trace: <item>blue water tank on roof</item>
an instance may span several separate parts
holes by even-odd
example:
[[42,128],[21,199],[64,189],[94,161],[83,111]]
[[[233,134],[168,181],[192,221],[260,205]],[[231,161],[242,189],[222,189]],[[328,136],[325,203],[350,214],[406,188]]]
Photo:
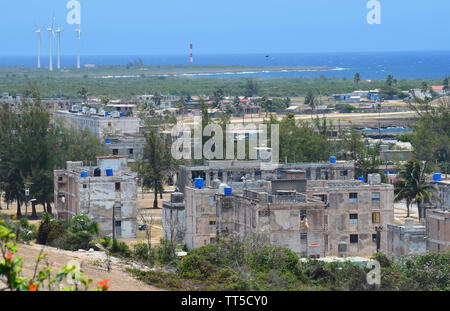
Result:
[[111,140],[110,139],[106,139],[105,142],[106,144],[110,144],[111,142]]
[[363,182],[365,182],[365,178],[362,176],[361,176],[357,179]]
[[113,169],[111,168],[107,168],[106,171],[106,176],[110,176],[109,177],[113,176]]
[[335,156],[331,156],[330,159],[330,163],[335,164],[337,162],[337,158]]
[[442,174],[440,173],[435,173],[433,176],[433,181],[438,181],[438,182],[442,181]]
[[195,178],[194,180],[194,184],[195,188],[202,189],[204,186],[204,182],[203,178]]
[[224,194],[227,195],[232,195],[232,188],[230,187],[225,187],[224,190]]
[[80,175],[80,177],[84,178],[88,177],[88,172],[86,171],[82,171]]

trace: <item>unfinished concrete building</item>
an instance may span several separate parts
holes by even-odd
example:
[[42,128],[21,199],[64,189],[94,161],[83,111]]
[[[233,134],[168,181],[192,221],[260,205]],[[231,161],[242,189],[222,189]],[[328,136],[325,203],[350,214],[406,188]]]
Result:
[[[185,244],[190,249],[216,242],[218,234],[231,233],[243,236],[253,235],[270,244],[288,247],[302,257],[315,257],[329,255],[340,255],[344,256],[357,255],[371,256],[377,249],[377,239],[381,251],[387,251],[387,240],[386,227],[394,221],[393,194],[393,186],[379,183],[379,178],[371,178],[370,184],[359,181],[314,181],[298,178],[267,181],[248,181],[246,187],[241,186],[245,183],[233,183],[231,187],[233,194],[226,194],[216,187],[218,180],[214,181],[212,187],[198,188],[187,186],[185,192],[186,216],[186,229]],[[290,172],[296,178],[298,172]]]
[[339,161],[327,163],[290,163],[273,165],[268,168],[265,167],[263,162],[258,160],[250,161],[225,160],[221,161],[206,161],[204,165],[196,166],[180,166],[176,177],[178,189],[183,193],[186,186],[193,186],[193,182],[195,178],[200,177],[204,179],[207,187],[209,187],[214,179],[217,179],[224,183],[230,184],[233,182],[241,182],[243,177],[247,180],[273,180],[282,178],[281,174],[288,175],[294,174],[298,177],[303,175],[307,180],[353,180],[355,176],[354,174],[355,170],[352,162]]
[[394,206],[393,202],[394,196],[393,186],[388,184],[381,184],[379,174],[374,174],[374,179],[369,175],[369,184],[359,180],[349,181],[308,181],[308,186],[307,190],[308,198],[317,198],[324,202],[326,206],[324,247],[327,254],[353,255],[364,255],[368,256],[377,251],[377,228],[380,233],[380,250],[385,252],[387,249],[387,236],[386,232],[387,224],[394,224]]
[[110,137],[104,140],[104,144],[108,149],[110,155],[115,156],[119,155],[122,156],[128,156],[128,162],[132,163],[139,159],[141,159],[143,154],[143,150],[145,145],[145,139],[143,136],[129,135],[123,135],[121,136],[116,136]]
[[68,220],[77,215],[83,214],[88,216],[99,224],[100,235],[121,238],[135,237],[137,226],[137,175],[131,171],[127,164],[127,156],[108,156],[104,157],[97,157],[97,167],[85,167],[82,162],[67,162],[67,170],[54,170],[55,211],[57,218]]
[[178,244],[185,244],[185,240],[186,228],[185,224],[186,218],[184,198],[184,194],[182,193],[176,192],[171,194],[171,201],[163,201],[162,226],[163,224],[163,238],[166,240],[172,241]]
[[301,256],[317,257],[324,256],[323,237],[324,203],[315,199],[308,199],[305,193],[297,192],[306,190],[306,180],[301,179],[293,180],[280,180],[269,182],[261,181],[257,187],[255,182],[252,189],[237,189],[237,193],[231,194],[221,193],[220,188],[186,188],[186,234],[185,241],[188,249],[199,247],[216,242],[217,236],[229,233],[237,234],[242,237],[251,235],[268,244],[288,247]]

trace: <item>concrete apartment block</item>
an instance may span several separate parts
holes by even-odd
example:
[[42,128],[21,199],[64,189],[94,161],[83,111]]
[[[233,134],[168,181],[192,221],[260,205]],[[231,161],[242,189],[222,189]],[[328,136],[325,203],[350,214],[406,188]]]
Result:
[[376,227],[382,227],[380,243],[380,251],[387,251],[387,236],[386,232],[387,224],[394,223],[393,186],[388,184],[367,184],[361,181],[308,181],[308,186],[307,193],[309,198],[317,198],[325,202],[326,206],[325,225],[326,229],[325,242],[325,251],[327,254],[370,255],[376,252]]
[[74,128],[82,129],[86,128],[102,139],[106,133],[113,135],[136,135],[139,131],[141,122],[139,118],[131,117],[118,117],[104,116],[91,114],[77,113],[66,111],[54,111],[54,120],[62,123],[65,127],[69,128],[73,127]]
[[450,211],[448,210],[435,209],[433,210],[428,210],[426,213],[426,220],[427,242],[427,250],[434,251],[450,250]]
[[208,188],[198,189],[196,188],[186,187],[185,191],[186,207],[186,228],[185,241],[186,245],[189,250],[195,248],[207,245],[215,242],[217,237],[216,230],[216,221],[217,221],[215,197],[218,189]]
[[274,195],[254,190],[245,190],[242,195],[229,196],[217,194],[217,229],[219,234],[232,232],[241,236],[251,235],[268,244],[281,246],[289,248],[302,257],[324,257],[324,203],[318,200],[308,200],[304,194],[295,193],[291,194],[278,194]]
[[[54,170],[55,213],[59,219],[70,219],[74,216],[82,214],[86,215],[99,224],[100,235],[121,238],[135,237],[137,224],[137,174],[132,172],[127,164],[127,156],[110,156],[106,157],[97,157],[97,167],[85,167],[82,162],[67,162],[67,170]],[[112,169],[113,176],[107,176],[106,170]]]

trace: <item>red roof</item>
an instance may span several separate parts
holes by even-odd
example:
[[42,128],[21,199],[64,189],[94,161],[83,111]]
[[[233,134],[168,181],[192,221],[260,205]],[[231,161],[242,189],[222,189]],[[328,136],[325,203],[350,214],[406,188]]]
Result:
[[432,89],[436,91],[438,91],[439,89],[439,91],[444,89],[444,86],[432,86]]

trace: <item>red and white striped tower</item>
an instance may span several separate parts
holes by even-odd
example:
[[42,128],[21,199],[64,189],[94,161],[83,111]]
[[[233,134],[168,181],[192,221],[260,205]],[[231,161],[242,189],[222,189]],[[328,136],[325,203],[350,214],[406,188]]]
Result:
[[190,64],[193,65],[193,45],[194,44],[190,43]]

